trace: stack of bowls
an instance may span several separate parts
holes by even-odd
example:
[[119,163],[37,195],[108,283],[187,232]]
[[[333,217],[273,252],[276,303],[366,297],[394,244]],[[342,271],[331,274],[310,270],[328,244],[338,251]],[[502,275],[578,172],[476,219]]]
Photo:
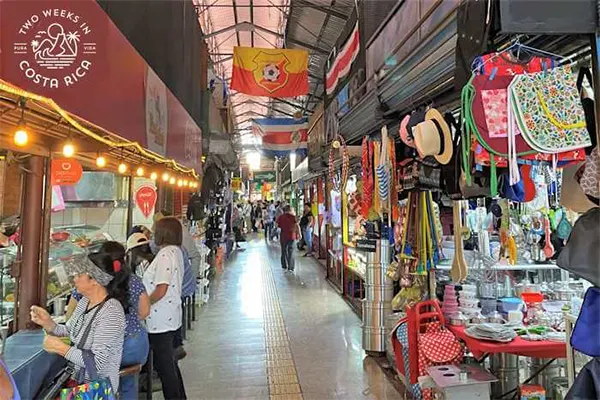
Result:
[[479,300],[477,297],[477,289],[475,285],[462,285],[462,290],[459,291],[459,300],[460,306],[459,308],[462,313],[470,317],[471,316],[479,314],[482,309],[478,308]]
[[446,285],[444,292],[444,300],[442,306],[442,311],[445,316],[451,315],[457,313],[459,305],[457,299],[457,294],[454,285]]

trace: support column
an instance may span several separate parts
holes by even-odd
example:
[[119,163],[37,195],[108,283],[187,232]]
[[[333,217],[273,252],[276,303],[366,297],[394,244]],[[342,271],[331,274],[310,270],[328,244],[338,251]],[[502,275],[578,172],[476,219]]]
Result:
[[128,177],[128,202],[126,226],[126,237],[131,230],[133,226],[133,222],[134,200],[134,176],[132,175]]
[[44,305],[40,298],[40,257],[41,234],[42,228],[42,216],[44,181],[44,158],[39,156],[31,156],[29,159],[23,196],[23,211],[21,217],[21,229],[22,251],[19,267],[17,273],[18,288],[17,303],[17,330],[40,328],[30,321],[30,306],[35,305]]

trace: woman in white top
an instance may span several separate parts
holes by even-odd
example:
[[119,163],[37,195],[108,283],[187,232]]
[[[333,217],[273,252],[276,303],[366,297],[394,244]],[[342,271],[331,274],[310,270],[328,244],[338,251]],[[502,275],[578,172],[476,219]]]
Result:
[[174,399],[178,400],[187,399],[180,370],[174,357],[174,335],[182,324],[181,300],[182,294],[182,283],[184,271],[184,262],[180,247],[182,243],[182,224],[176,219],[169,216],[158,221],[155,226],[154,241],[160,250],[143,275],[143,281],[147,291],[150,295],[151,311],[146,321],[150,342],[154,357],[154,364],[162,384],[163,395],[166,400]]

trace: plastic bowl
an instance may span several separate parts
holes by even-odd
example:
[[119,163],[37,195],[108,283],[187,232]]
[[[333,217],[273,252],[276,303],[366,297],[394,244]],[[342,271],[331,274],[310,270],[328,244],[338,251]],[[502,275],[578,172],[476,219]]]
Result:
[[479,302],[479,300],[477,299],[472,299],[462,298],[458,301],[460,302],[460,306],[470,308],[476,308]]
[[472,299],[476,298],[476,293],[474,292],[469,292],[461,291],[459,294],[459,299]]

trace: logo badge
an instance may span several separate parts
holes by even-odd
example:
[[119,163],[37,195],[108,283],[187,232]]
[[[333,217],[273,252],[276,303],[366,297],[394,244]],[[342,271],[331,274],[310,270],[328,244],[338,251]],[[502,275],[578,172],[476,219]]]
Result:
[[94,30],[82,16],[71,10],[58,8],[48,8],[28,16],[18,28],[18,38],[13,44],[12,52],[18,59],[18,66],[26,78],[38,85],[45,88],[57,89],[73,86],[85,78],[89,71],[93,66],[97,50]]
[[289,78],[289,74],[287,70],[287,66],[290,62],[288,58],[282,53],[270,54],[261,51],[253,60],[256,66],[253,71],[254,78],[257,84],[269,92],[272,93],[284,87],[287,83]]

